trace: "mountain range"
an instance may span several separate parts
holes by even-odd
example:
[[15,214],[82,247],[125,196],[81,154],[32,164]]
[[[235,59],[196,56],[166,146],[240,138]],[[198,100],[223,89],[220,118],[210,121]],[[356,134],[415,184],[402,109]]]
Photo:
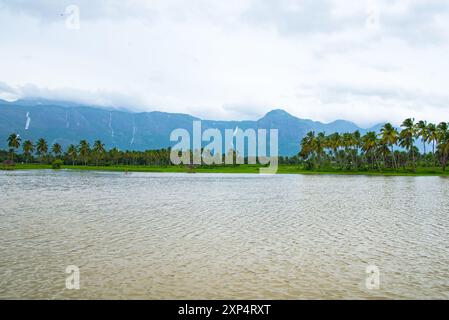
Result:
[[136,150],[159,149],[172,146],[177,142],[170,142],[170,134],[174,129],[183,128],[192,133],[192,121],[201,120],[202,129],[216,128],[223,132],[227,129],[233,129],[237,127],[243,130],[250,128],[257,129],[268,129],[275,128],[279,130],[279,154],[285,156],[297,155],[300,141],[309,131],[332,133],[352,132],[359,129],[362,134],[368,131],[379,131],[381,124],[365,129],[349,121],[339,120],[329,123],[324,123],[307,119],[300,119],[280,109],[272,110],[258,120],[230,121],[224,121],[204,120],[187,114],[159,112],[158,111],[137,113],[94,106],[80,105],[68,102],[54,101],[38,99],[25,99],[12,102],[0,100],[0,148],[7,149],[7,144],[6,140],[10,133],[18,133],[22,140],[28,140],[36,141],[41,137],[46,139],[50,145],[57,142],[66,147],[71,144],[77,144],[84,139],[91,142],[99,139],[104,143],[106,148],[116,147],[122,150]]

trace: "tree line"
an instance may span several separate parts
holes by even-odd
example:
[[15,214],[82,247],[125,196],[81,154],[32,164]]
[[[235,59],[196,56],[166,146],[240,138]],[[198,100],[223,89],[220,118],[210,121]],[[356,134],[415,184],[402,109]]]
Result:
[[[342,133],[334,133],[327,135],[323,132],[309,132],[300,142],[300,151],[298,155],[291,157],[279,157],[279,164],[302,165],[305,169],[316,170],[347,170],[358,171],[377,170],[381,171],[390,170],[394,171],[405,170],[416,171],[417,167],[440,168],[445,172],[449,158],[449,132],[448,123],[442,122],[437,125],[423,121],[416,122],[410,118],[403,121],[399,130],[390,123],[385,123],[378,133],[371,131],[363,135],[359,131]],[[34,163],[49,164],[56,160],[61,161],[68,165],[172,165],[170,158],[170,148],[157,150],[135,151],[128,150],[122,151],[116,148],[106,150],[105,145],[99,140],[94,141],[92,145],[86,140],[81,140],[78,145],[70,144],[65,151],[60,143],[54,143],[51,147],[45,139],[41,138],[35,143],[29,140],[22,141],[18,134],[12,133],[7,139],[9,151],[0,151],[0,161]],[[418,144],[422,145],[422,154],[418,148]],[[16,153],[21,147],[22,153]]]
[[[300,155],[308,169],[319,169],[330,168],[344,170],[353,170],[357,171],[364,170],[407,170],[416,171],[417,167],[435,167],[440,166],[445,172],[449,156],[449,136],[448,123],[442,122],[437,124],[420,121],[415,123],[414,119],[408,118],[402,122],[401,129],[397,129],[390,123],[384,124],[379,133],[371,131],[362,136],[359,131],[343,133],[335,133],[328,135],[321,133],[310,132],[300,141]],[[418,148],[418,143],[422,144],[423,154]],[[430,146],[430,153],[426,147]]]
[[[21,138],[16,134],[12,132],[7,139],[9,149],[8,154],[8,161],[14,163],[14,161],[29,163],[34,163],[49,164],[56,160],[60,160],[69,165],[145,165],[170,165],[170,149],[139,151],[121,151],[115,147],[107,151],[105,146],[100,140],[96,140],[92,145],[86,140],[81,140],[78,145],[70,144],[64,152],[62,145],[57,142],[50,146],[44,138],[40,138],[35,144],[30,140],[26,140],[22,142]],[[16,154],[17,150],[21,147],[22,154]]]
[[[12,132],[7,139],[9,150],[8,152],[0,152],[0,161],[7,159],[12,165],[15,161],[19,162],[30,163],[51,164],[54,160],[59,160],[68,165],[93,165],[97,166],[102,165],[160,165],[165,166],[172,165],[170,158],[171,148],[157,150],[135,151],[121,151],[115,147],[107,151],[104,145],[99,139],[95,141],[91,146],[87,140],[81,140],[78,145],[69,145],[65,151],[58,142],[50,146],[44,138],[41,138],[35,143],[29,140],[24,141],[16,134]],[[290,157],[280,157],[279,158],[279,164],[298,164],[300,160],[298,156]],[[186,152],[192,161],[193,156],[193,152],[187,150]],[[234,164],[237,156],[237,152],[233,151]],[[246,157],[243,162],[248,163],[248,158]],[[22,149],[21,153],[17,154],[18,149]],[[202,148],[201,152],[205,151]]]

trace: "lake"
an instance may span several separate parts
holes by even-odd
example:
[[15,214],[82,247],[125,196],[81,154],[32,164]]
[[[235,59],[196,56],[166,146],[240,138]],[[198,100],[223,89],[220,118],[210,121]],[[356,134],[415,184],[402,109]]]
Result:
[[[404,177],[313,175],[176,174],[165,173],[122,173],[37,170],[27,171],[0,172],[0,298],[59,299],[73,298],[186,299],[408,299],[449,299],[449,179],[441,177]],[[66,268],[71,264],[80,269],[80,290],[66,289]],[[373,274],[366,271],[376,269],[377,287],[368,285]]]

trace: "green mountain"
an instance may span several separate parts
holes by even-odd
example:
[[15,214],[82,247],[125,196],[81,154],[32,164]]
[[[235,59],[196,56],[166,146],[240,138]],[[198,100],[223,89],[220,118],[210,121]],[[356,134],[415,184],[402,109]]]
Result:
[[[192,121],[201,119],[186,114],[157,112],[149,112],[135,113],[127,111],[109,110],[101,107],[79,105],[71,103],[45,100],[20,100],[13,102],[0,101],[0,148],[7,148],[6,138],[9,134],[14,132],[20,135],[23,140],[29,139],[35,141],[42,137],[52,144],[58,142],[65,148],[70,144],[76,144],[84,138],[90,142],[99,139],[104,142],[107,148],[117,147],[122,150],[138,150],[166,148],[175,144],[170,141],[170,134],[174,129],[183,128],[192,133]],[[336,132],[352,132],[359,129],[363,133],[369,130],[377,130],[378,126],[371,129],[362,129],[350,121],[338,120],[327,124],[310,120],[297,118],[280,109],[268,112],[264,117],[256,121],[224,121],[202,120],[202,129],[215,128],[222,130],[239,128],[243,130],[250,128],[256,129],[261,128],[266,129],[275,128],[279,130],[279,154],[292,156],[298,153],[300,140],[307,132],[311,131],[331,133]]]

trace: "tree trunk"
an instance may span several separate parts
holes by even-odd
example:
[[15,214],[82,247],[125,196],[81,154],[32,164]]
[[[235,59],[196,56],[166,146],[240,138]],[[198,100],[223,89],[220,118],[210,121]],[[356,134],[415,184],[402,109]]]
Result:
[[434,169],[436,166],[435,151],[435,140],[433,140],[433,147],[432,145],[433,149],[433,155]]
[[379,171],[382,171],[379,163],[377,158],[375,154],[374,153],[374,158],[378,167]]
[[394,150],[394,146],[392,143],[391,147],[391,151],[393,160],[393,165],[395,170],[397,171],[396,159],[395,157]]

